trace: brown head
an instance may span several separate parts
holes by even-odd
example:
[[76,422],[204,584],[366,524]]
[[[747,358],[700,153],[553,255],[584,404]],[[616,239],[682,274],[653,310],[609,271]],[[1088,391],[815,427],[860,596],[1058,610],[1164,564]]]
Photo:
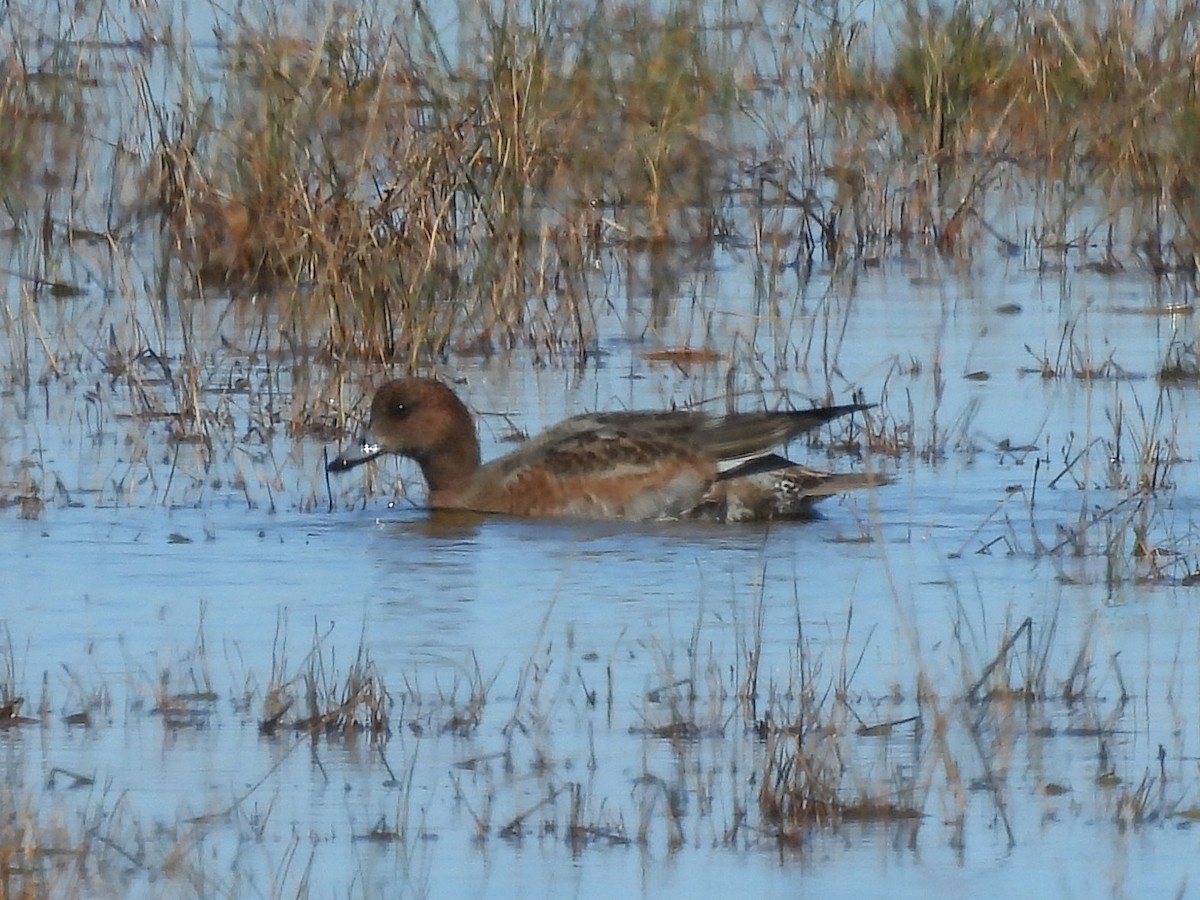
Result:
[[423,378],[405,378],[388,382],[378,389],[373,399],[368,433],[364,434],[358,448],[338,456],[328,466],[329,471],[344,471],[383,454],[398,454],[414,459],[420,465],[431,492],[454,492],[464,487],[480,466],[480,451],[470,412],[452,390],[438,380]]

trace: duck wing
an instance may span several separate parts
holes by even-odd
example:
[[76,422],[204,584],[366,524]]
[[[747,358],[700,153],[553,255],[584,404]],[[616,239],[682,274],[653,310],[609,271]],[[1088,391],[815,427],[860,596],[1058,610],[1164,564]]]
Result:
[[549,428],[523,446],[551,445],[586,433],[610,433],[618,435],[643,435],[659,440],[679,442],[716,460],[733,460],[763,453],[839,417],[872,408],[875,404],[846,404],[805,410],[749,412],[719,415],[687,410],[659,411],[625,411],[577,415]]
[[788,443],[792,439],[839,417],[871,408],[871,404],[847,404],[806,410],[738,413],[725,416],[706,416],[678,434],[679,439],[684,440],[701,452],[719,461],[739,460],[762,454],[771,449]]

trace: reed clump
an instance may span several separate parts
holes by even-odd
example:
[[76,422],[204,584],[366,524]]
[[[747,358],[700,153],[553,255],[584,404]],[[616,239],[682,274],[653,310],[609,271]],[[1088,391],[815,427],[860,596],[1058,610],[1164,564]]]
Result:
[[711,240],[718,199],[713,121],[728,107],[727,77],[709,62],[693,15],[686,6],[664,18],[626,9],[611,16],[599,7],[523,17],[485,14],[478,37],[485,59],[453,62],[439,39],[415,26],[379,32],[367,15],[331,19],[319,40],[297,41],[272,32],[248,30],[223,47],[226,87],[223,104],[191,102],[159,116],[179,122],[170,134],[160,132],[152,166],[156,206],[177,258],[202,289],[279,290],[290,326],[318,341],[330,357],[429,358],[455,346],[584,345],[590,338],[587,281],[595,254],[610,243],[640,245]]
[[1022,241],[1044,248],[1080,247],[1079,233],[1099,232],[1111,247],[1117,233],[1127,235],[1130,249],[1153,274],[1194,273],[1198,224],[1193,184],[1197,153],[1197,69],[1196,2],[1171,7],[1089,1],[1066,8],[1051,3],[1025,7],[960,0],[950,5],[911,0],[901,7],[894,48],[885,49],[858,30],[834,29],[816,61],[821,90],[843,142],[883,148],[864,172],[866,197],[876,196],[874,233],[907,242],[923,239],[942,249],[966,249],[991,232],[988,195],[1023,185],[1042,195],[1041,226],[1031,223]]
[[[902,732],[915,730],[919,739],[924,725],[920,715],[866,725],[858,716],[851,687],[853,672],[845,668],[830,675],[824,672],[822,657],[803,636],[797,647],[799,674],[795,681],[766,692],[763,714],[753,722],[753,732],[761,743],[756,755],[757,806],[762,826],[784,846],[800,844],[812,828],[837,828],[849,822],[891,822],[921,819],[927,786],[904,780],[888,783],[852,776],[872,740],[881,737],[885,743]],[[745,690],[758,679],[743,686],[743,702],[757,708],[760,699]],[[922,752],[936,752],[927,745]]]
[[328,653],[324,645],[325,636],[315,634],[303,671],[292,676],[287,673],[286,645],[277,634],[271,678],[264,696],[259,728],[261,734],[272,735],[285,728],[308,733],[313,737],[352,740],[362,733],[372,740],[386,741],[391,731],[390,718],[393,706],[393,699],[368,651],[362,644],[344,676],[338,672],[335,655]]
[[[315,7],[293,20],[269,9],[215,19],[215,46],[173,27],[167,9],[145,8],[140,39],[69,9],[11,16],[0,65],[0,111],[12,125],[0,138],[3,203],[18,250],[13,269],[38,290],[60,299],[81,294],[97,246],[181,305],[201,294],[268,299],[292,351],[321,360],[424,363],[453,352],[490,353],[521,346],[548,356],[586,357],[595,347],[595,324],[623,267],[654,269],[650,293],[674,295],[672,255],[702,270],[717,252],[754,248],[780,268],[867,261],[914,249],[968,255],[985,239],[999,239],[1006,251],[1053,254],[1099,246],[1095,270],[1194,280],[1200,233],[1194,174],[1200,161],[1196,0],[1172,7],[1093,0],[1071,5],[912,0],[869,21],[852,8],[831,17],[798,11],[801,40],[780,40],[770,15],[729,16],[689,2],[661,10],[638,3],[463,5],[451,26],[421,9]],[[46,53],[28,22],[61,32]]]

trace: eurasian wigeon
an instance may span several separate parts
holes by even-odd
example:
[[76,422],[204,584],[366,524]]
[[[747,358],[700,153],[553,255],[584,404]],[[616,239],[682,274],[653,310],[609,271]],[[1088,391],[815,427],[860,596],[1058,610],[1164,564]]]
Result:
[[557,424],[498,459],[483,465],[471,412],[447,385],[430,378],[404,378],[384,384],[374,395],[368,432],[354,451],[341,454],[327,465],[330,472],[342,472],[384,454],[398,454],[416,460],[428,485],[428,507],[525,516],[639,520],[693,518],[733,521],[805,518],[811,516],[814,501],[860,487],[887,483],[887,477],[870,474],[836,474],[809,469],[768,450],[835,418],[870,408],[869,404],[852,404],[795,411],[738,413],[724,416],[695,411],[628,411],[578,415]]

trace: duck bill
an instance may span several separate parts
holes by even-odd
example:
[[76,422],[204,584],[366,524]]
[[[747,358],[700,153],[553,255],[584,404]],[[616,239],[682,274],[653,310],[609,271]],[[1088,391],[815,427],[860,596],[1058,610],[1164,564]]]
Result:
[[348,449],[329,462],[327,466],[327,472],[343,472],[370,461],[381,455],[383,451],[379,444],[364,436],[357,447]]

